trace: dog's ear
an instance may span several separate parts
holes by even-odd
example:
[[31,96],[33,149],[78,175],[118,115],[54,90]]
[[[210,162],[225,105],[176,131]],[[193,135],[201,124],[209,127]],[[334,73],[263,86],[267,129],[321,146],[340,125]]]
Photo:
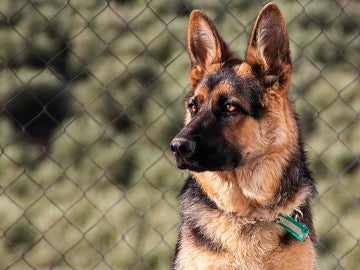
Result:
[[288,36],[285,23],[280,11],[276,4],[272,3],[269,3],[260,11],[252,31],[246,54],[246,61],[252,68],[255,74],[264,81],[266,86],[270,86],[277,82],[283,85],[282,89],[288,89],[288,86],[292,69],[289,46]]
[[221,38],[212,22],[205,14],[198,10],[191,11],[188,29],[188,49],[191,62],[190,81],[193,87],[196,85],[203,76],[205,72],[210,70],[212,65],[216,64],[220,64],[237,57],[230,51],[225,43]]

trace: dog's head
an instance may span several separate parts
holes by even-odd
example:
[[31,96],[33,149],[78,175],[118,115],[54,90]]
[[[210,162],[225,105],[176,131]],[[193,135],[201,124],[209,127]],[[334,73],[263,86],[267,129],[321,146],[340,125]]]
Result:
[[210,19],[200,11],[196,10],[191,13],[188,30],[188,47],[191,64],[191,68],[189,76],[192,88],[185,102],[185,126],[176,136],[171,143],[171,149],[176,158],[177,166],[181,169],[189,169],[193,171],[223,171],[230,170],[249,162],[258,160],[269,151],[278,151],[282,148],[288,147],[296,139],[293,131],[297,128],[287,95],[292,67],[289,49],[289,43],[284,21],[278,7],[271,2],[260,11],[252,31],[244,61],[238,58],[228,47],[219,35]]

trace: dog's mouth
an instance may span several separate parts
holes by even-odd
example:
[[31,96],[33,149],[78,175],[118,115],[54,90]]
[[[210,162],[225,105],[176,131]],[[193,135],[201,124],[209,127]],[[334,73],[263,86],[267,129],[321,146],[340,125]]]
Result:
[[207,171],[205,170],[207,169],[203,168],[194,162],[190,162],[177,158],[176,159],[176,165],[179,169],[183,170],[187,170],[186,169],[191,171],[198,172]]
[[237,162],[230,162],[225,164],[219,165],[215,164],[209,165],[202,165],[200,164],[196,161],[192,161],[182,160],[178,158],[176,158],[176,165],[179,169],[184,170],[188,170],[196,172],[211,171],[230,171],[236,168],[237,166]]

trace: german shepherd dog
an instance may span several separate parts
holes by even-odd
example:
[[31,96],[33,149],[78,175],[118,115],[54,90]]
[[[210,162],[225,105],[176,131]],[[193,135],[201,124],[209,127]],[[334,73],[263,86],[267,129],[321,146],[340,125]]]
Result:
[[171,142],[170,147],[176,159],[177,168],[187,169],[191,172],[180,194],[180,202],[182,210],[180,231],[172,266],[172,270],[185,269],[287,269],[313,269],[316,260],[315,245],[315,236],[310,205],[310,201],[316,193],[315,184],[308,166],[296,116],[292,103],[287,97],[292,69],[287,31],[280,11],[274,3],[269,3],[259,13],[252,31],[244,60],[239,59],[228,47],[219,35],[211,20],[202,11],[194,10],[190,15],[188,30],[188,49],[191,62],[190,74],[191,90],[185,102],[185,126]]

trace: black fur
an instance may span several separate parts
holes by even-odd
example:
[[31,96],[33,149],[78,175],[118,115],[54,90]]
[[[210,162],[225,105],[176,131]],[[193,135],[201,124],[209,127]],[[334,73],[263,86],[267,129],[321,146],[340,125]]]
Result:
[[183,208],[186,209],[192,205],[190,204],[196,204],[198,203],[202,205],[211,210],[218,210],[218,208],[215,202],[209,198],[194,178],[190,176],[186,181],[180,193],[180,200],[182,203]]
[[186,147],[191,150],[184,152],[174,150],[178,167],[185,168],[195,171],[203,171],[230,170],[235,168],[240,160],[241,154],[238,149],[232,148],[230,142],[227,142],[222,131],[225,125],[224,121],[219,121],[218,119],[212,110],[202,110],[181,130],[172,143],[173,148],[176,142],[180,141],[184,144],[194,144],[196,148]]
[[[217,206],[215,202],[211,200],[199,185],[195,179],[190,176],[186,181],[180,193],[179,197],[181,204],[181,209],[188,209],[195,205],[199,205],[211,211],[212,210],[221,211]],[[220,243],[215,242],[208,236],[207,236],[197,224],[195,217],[195,215],[184,214],[184,211],[182,211],[181,222],[181,227],[185,226],[184,225],[185,220],[191,231],[193,236],[199,244],[205,246],[213,252],[217,253],[223,250],[223,248]],[[182,238],[181,230],[178,237],[178,241],[176,245],[173,263],[175,263],[179,250],[179,244]]]
[[[209,211],[221,211],[217,206],[215,202],[211,200],[199,185],[195,179],[189,176],[181,192],[180,197],[181,204],[183,209],[191,209],[195,205],[200,208],[206,209]],[[193,236],[196,240],[199,245],[205,246],[213,252],[217,253],[223,250],[223,248],[221,244],[214,241],[211,237],[207,235],[199,225],[199,221],[194,213],[188,213],[185,211],[183,218],[187,225],[191,231]]]

